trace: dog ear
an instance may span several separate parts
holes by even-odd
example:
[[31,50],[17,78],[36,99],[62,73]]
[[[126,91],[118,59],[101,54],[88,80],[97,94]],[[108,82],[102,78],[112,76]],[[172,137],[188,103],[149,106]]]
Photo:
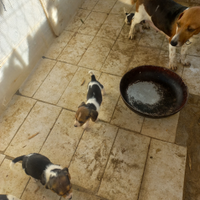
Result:
[[98,116],[98,112],[96,110],[92,110],[90,114],[90,116],[93,122],[95,122],[96,121]]
[[178,20],[183,16],[184,12],[183,12],[179,15]]
[[82,102],[78,107],[78,108],[82,106],[86,105],[85,102]]
[[46,184],[46,180],[45,175],[46,174],[42,173],[40,182],[41,182],[42,185],[45,185]]

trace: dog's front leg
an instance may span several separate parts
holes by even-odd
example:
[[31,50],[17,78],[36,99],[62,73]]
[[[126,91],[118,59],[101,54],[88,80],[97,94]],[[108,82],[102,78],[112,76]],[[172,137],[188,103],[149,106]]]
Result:
[[172,46],[169,42],[169,69],[171,69],[175,71],[177,68],[176,52],[176,47]]
[[189,66],[192,64],[188,61],[187,61],[186,57],[186,53],[188,49],[188,48],[190,45],[185,44],[181,47],[181,51],[180,62],[185,66]]
[[132,19],[131,28],[130,29],[128,38],[130,39],[134,39],[136,31],[135,29],[135,25],[140,23],[142,21],[138,12],[136,12],[134,18]]

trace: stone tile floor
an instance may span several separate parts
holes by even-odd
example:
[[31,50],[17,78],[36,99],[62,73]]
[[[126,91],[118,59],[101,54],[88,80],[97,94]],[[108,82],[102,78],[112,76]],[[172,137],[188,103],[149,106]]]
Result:
[[[116,0],[86,0],[65,30],[55,41],[34,70],[13,98],[4,114],[0,118],[0,193],[10,193],[24,200],[57,200],[62,199],[28,177],[21,168],[21,164],[17,163],[13,172],[9,168],[10,159],[23,154],[38,152],[49,157],[52,162],[68,167],[71,174],[73,186],[73,200],[158,200],[163,199],[168,200],[181,200],[183,196],[184,181],[186,165],[187,147],[176,141],[177,131],[177,126],[181,127],[180,120],[180,113],[164,119],[151,119],[142,117],[130,111],[125,105],[120,97],[119,84],[124,73],[137,66],[147,64],[157,65],[167,67],[168,63],[168,49],[165,37],[151,28],[143,33],[138,33],[135,40],[128,40],[127,36],[130,26],[124,24],[123,4]],[[101,108],[98,122],[90,124],[89,128],[85,130],[73,126],[76,110],[82,101],[86,101],[87,84],[90,80],[88,70],[93,70],[97,78],[104,86],[106,91]],[[200,70],[199,66],[200,60],[199,46],[194,42],[188,55],[192,65],[186,68],[179,64],[177,72],[188,85],[190,93],[200,97]],[[127,10],[134,10],[133,7],[125,5]],[[197,43],[199,38],[195,37]]]

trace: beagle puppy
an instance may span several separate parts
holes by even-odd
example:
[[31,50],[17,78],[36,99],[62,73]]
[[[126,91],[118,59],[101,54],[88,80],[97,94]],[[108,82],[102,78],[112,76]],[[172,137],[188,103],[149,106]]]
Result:
[[[134,39],[135,33],[134,26],[144,20],[148,22],[155,28],[166,35],[169,41],[169,68],[173,70],[177,70],[176,61],[176,47],[180,47],[184,44],[194,35],[198,34],[200,31],[200,6],[188,8],[177,3],[172,0],[137,0],[136,5],[136,11],[133,19],[131,25],[129,36],[130,39]],[[186,52],[188,45],[184,45],[181,50],[181,58],[180,60],[183,65],[190,65],[190,63],[186,61]],[[131,0],[133,4],[135,1]]]
[[96,80],[95,76],[92,71],[88,71],[91,76],[91,80],[88,85],[87,98],[87,102],[82,102],[77,111],[75,115],[76,121],[75,119],[74,126],[77,127],[83,126],[84,129],[86,129],[88,125],[88,121],[91,119],[94,123],[97,119],[98,115],[100,106],[102,102],[102,95],[106,94],[104,88],[102,84]]
[[20,199],[12,195],[0,194],[0,200],[20,200]]
[[18,162],[22,160],[22,167],[27,175],[28,175],[38,180],[44,185],[46,189],[49,189],[61,196],[67,199],[72,199],[72,186],[70,182],[71,178],[67,167],[64,168],[59,165],[56,165],[51,162],[48,158],[40,154],[36,153],[26,155],[20,156],[12,160],[10,164],[10,168],[12,169],[13,165]]

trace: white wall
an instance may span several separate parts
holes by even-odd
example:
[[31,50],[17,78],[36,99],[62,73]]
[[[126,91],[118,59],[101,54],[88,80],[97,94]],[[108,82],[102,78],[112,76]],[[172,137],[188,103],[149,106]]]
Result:
[[57,35],[58,37],[81,4],[83,0],[8,0],[1,0],[0,3],[0,95],[0,114],[1,114],[15,93],[19,88],[34,67],[50,46]]

